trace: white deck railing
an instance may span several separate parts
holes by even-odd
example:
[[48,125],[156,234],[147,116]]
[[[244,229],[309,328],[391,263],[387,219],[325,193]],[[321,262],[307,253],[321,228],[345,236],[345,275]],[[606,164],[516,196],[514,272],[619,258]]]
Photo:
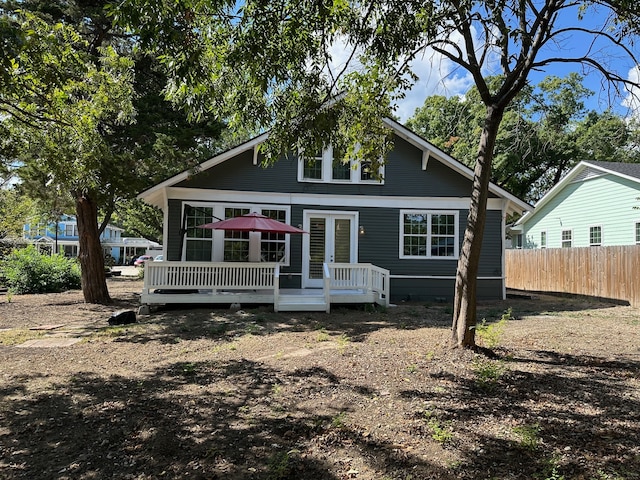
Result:
[[276,279],[279,274],[279,263],[230,263],[194,262],[177,262],[166,261],[162,262],[146,262],[145,271],[143,293],[150,293],[155,290],[251,290],[272,289],[277,290],[279,286]]
[[332,263],[330,264],[325,264],[329,270],[329,286],[331,289],[354,290],[370,291],[375,292],[380,302],[389,307],[389,271],[371,264],[362,264]]
[[[268,290],[273,293],[274,302],[278,303],[280,272],[280,263],[231,263],[165,261],[163,262],[146,262],[145,267],[143,294],[148,299],[150,294],[160,291],[210,291],[214,294],[218,291],[252,291]],[[327,305],[331,300],[331,290],[360,290],[364,292],[374,292],[377,303],[389,306],[389,271],[371,264],[337,264],[323,264],[323,289]]]

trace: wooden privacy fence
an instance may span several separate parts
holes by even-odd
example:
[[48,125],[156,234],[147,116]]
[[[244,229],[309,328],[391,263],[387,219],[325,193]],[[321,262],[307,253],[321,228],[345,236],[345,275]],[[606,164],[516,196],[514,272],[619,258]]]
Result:
[[507,288],[530,291],[570,293],[628,301],[633,306],[640,307],[640,245],[626,246],[507,250],[505,269]]

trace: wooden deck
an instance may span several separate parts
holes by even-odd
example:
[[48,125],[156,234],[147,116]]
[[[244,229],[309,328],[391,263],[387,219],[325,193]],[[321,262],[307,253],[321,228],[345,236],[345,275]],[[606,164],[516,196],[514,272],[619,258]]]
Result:
[[389,272],[371,264],[323,264],[323,287],[311,289],[280,289],[280,265],[276,263],[222,263],[200,262],[148,262],[145,266],[145,277],[141,301],[142,305],[164,304],[273,304],[275,311],[330,311],[331,304],[374,303],[389,306]]

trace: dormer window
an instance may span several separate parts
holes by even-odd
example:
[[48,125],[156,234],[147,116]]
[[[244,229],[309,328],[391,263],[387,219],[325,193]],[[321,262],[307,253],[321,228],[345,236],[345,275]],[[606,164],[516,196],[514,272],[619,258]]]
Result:
[[305,182],[346,183],[363,183],[382,184],[381,178],[383,178],[383,167],[380,167],[380,171],[376,175],[372,170],[372,161],[362,161],[356,164],[344,161],[344,152],[330,145],[322,151],[311,157],[306,157],[300,156],[299,163],[299,168],[298,181]]

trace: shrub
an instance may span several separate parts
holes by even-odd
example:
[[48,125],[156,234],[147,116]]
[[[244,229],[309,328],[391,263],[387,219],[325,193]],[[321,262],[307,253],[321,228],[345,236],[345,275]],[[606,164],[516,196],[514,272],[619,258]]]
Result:
[[60,292],[66,290],[80,288],[81,283],[80,270],[76,261],[60,255],[40,255],[33,245],[23,249],[13,251],[1,264],[2,276],[6,279],[6,283],[11,292],[19,294]]

